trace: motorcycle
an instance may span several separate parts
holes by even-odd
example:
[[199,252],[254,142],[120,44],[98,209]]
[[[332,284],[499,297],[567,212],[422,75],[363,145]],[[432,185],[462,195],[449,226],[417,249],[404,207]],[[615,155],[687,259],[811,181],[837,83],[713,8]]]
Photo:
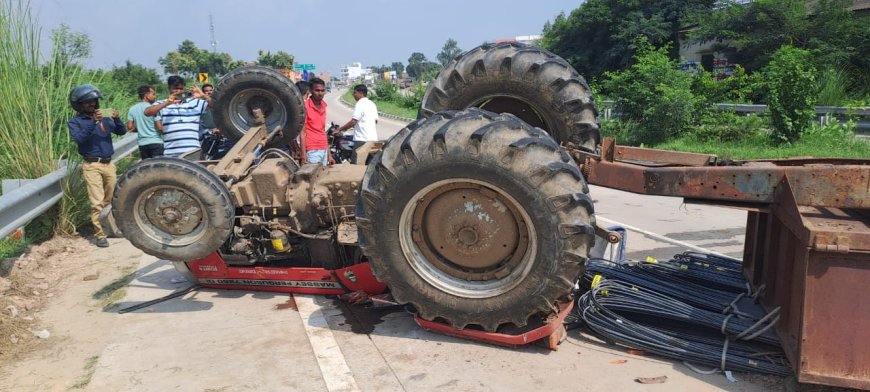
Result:
[[347,131],[337,136],[332,135],[339,126],[332,122],[327,130],[328,141],[330,148],[330,152],[336,164],[347,162],[349,163],[354,150],[354,144],[352,131]]
[[209,132],[203,135],[202,146],[202,160],[218,160],[224,157],[229,150],[234,146],[235,142],[221,135]]

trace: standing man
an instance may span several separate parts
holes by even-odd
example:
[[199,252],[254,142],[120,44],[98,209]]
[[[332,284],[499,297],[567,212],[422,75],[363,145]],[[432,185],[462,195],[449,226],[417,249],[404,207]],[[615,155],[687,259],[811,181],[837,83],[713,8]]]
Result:
[[305,117],[304,126],[300,136],[300,145],[302,153],[302,163],[318,163],[324,166],[335,163],[330,153],[326,133],[326,115],[327,105],[323,98],[326,92],[325,87],[325,82],[321,79],[315,77],[309,80],[310,90],[310,96],[305,102]]
[[161,101],[145,109],[145,116],[154,116],[159,114],[162,119],[164,131],[164,152],[166,156],[178,157],[184,154],[201,148],[200,141],[200,124],[202,115],[208,108],[212,98],[204,93],[197,87],[193,86],[190,91],[192,95],[190,99],[186,97],[185,86],[185,80],[179,76],[173,75],[168,78],[167,82],[170,94],[167,100]]
[[70,92],[69,98],[70,106],[79,113],[68,122],[68,128],[73,140],[78,144],[78,151],[83,159],[83,173],[91,206],[91,221],[95,231],[95,244],[99,247],[108,247],[109,243],[99,221],[100,211],[111,202],[116,181],[116,169],[111,159],[114,152],[112,143],[111,134],[123,135],[127,132],[124,125],[120,120],[118,111],[113,109],[111,114],[99,111],[99,101],[102,97],[100,90],[91,85],[81,85],[76,87]]
[[156,91],[151,85],[143,85],[138,88],[137,92],[141,101],[130,108],[127,115],[127,130],[131,132],[137,132],[137,141],[139,148],[141,159],[147,159],[162,156],[164,151],[163,140],[161,136],[163,132],[162,122],[159,116],[146,116],[144,111],[156,101]]
[[[202,117],[202,135],[204,136],[209,133],[217,135],[221,135],[219,129],[215,127],[209,110],[208,109],[206,114]],[[201,88],[203,93],[209,97],[213,96],[214,88],[212,84],[204,84]]]
[[360,148],[368,142],[379,141],[376,126],[378,119],[378,113],[376,105],[371,100],[367,98],[367,87],[363,84],[359,84],[354,87],[353,95],[357,102],[354,107],[352,119],[336,130],[334,134],[338,134],[354,126],[354,151],[351,160],[352,165],[357,163],[358,153],[366,152]]

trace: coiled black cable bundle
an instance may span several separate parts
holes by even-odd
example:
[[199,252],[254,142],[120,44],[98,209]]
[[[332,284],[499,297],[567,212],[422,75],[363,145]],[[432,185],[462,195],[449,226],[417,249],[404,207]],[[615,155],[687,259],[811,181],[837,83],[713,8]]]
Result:
[[676,254],[670,262],[660,263],[659,266],[672,274],[719,289],[738,292],[747,291],[749,287],[742,273],[742,261],[717,255],[688,251],[681,254]]
[[721,344],[711,344],[711,338],[693,334],[677,333],[635,322],[612,309],[612,301],[605,301],[629,292],[640,291],[623,283],[612,281],[603,281],[578,299],[578,306],[582,318],[593,331],[616,343],[692,363],[714,366],[724,371],[729,370],[759,372],[784,376],[792,373],[780,350],[747,344],[724,336]]
[[693,252],[677,254],[671,261],[661,262],[653,260],[645,262],[615,263],[602,259],[591,259],[586,273],[578,281],[579,288],[588,292],[578,296],[576,311],[566,322],[585,323],[595,332],[616,343],[683,360],[691,367],[690,363],[711,365],[723,370],[755,371],[786,376],[791,372],[773,329],[779,318],[779,307],[768,313],[754,301],[760,291],[753,293],[743,277],[739,260]]
[[778,311],[771,312],[759,320],[743,319],[736,317],[732,314],[725,314],[698,308],[663,294],[617,280],[606,280],[598,284],[594,290],[604,284],[606,288],[606,294],[596,298],[596,304],[618,314],[628,317],[632,315],[650,317],[673,321],[721,331],[724,335],[731,336],[735,339],[752,340],[776,346],[780,344],[772,330],[772,326],[779,318]]
[[[734,291],[711,288],[707,283],[700,282],[696,279],[687,279],[681,274],[687,269],[681,269],[672,262],[659,262],[653,263],[643,262],[618,264],[602,259],[590,259],[586,274],[580,279],[580,287],[589,288],[595,276],[599,275],[611,279],[616,279],[663,294],[687,303],[698,308],[719,312],[734,314],[738,317],[757,320],[765,316],[764,310],[748,297],[749,291],[745,289],[738,291]],[[695,277],[704,276],[696,273]],[[715,274],[709,271],[705,274]]]

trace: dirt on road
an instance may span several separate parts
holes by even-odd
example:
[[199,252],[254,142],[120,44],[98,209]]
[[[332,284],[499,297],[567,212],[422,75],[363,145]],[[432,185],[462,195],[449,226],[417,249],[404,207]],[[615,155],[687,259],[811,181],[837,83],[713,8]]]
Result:
[[116,313],[106,311],[114,308],[113,304],[124,297],[127,283],[133,279],[137,265],[142,253],[137,251],[131,253],[130,246],[125,240],[110,239],[112,246],[99,249],[81,237],[56,237],[39,245],[31,247],[19,257],[5,259],[0,266],[0,366],[0,390],[31,391],[63,391],[86,386],[108,335],[117,318]]

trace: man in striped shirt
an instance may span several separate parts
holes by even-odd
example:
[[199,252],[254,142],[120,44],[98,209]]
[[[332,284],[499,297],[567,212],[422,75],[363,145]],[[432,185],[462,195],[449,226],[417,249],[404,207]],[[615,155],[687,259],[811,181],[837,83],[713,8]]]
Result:
[[185,80],[179,76],[173,75],[168,78],[167,82],[170,94],[167,100],[157,102],[145,110],[145,116],[153,116],[159,113],[163,121],[164,155],[177,157],[201,147],[199,130],[202,115],[207,109],[211,101],[211,97],[201,91],[198,87],[194,86],[190,89],[191,98],[185,97]]

